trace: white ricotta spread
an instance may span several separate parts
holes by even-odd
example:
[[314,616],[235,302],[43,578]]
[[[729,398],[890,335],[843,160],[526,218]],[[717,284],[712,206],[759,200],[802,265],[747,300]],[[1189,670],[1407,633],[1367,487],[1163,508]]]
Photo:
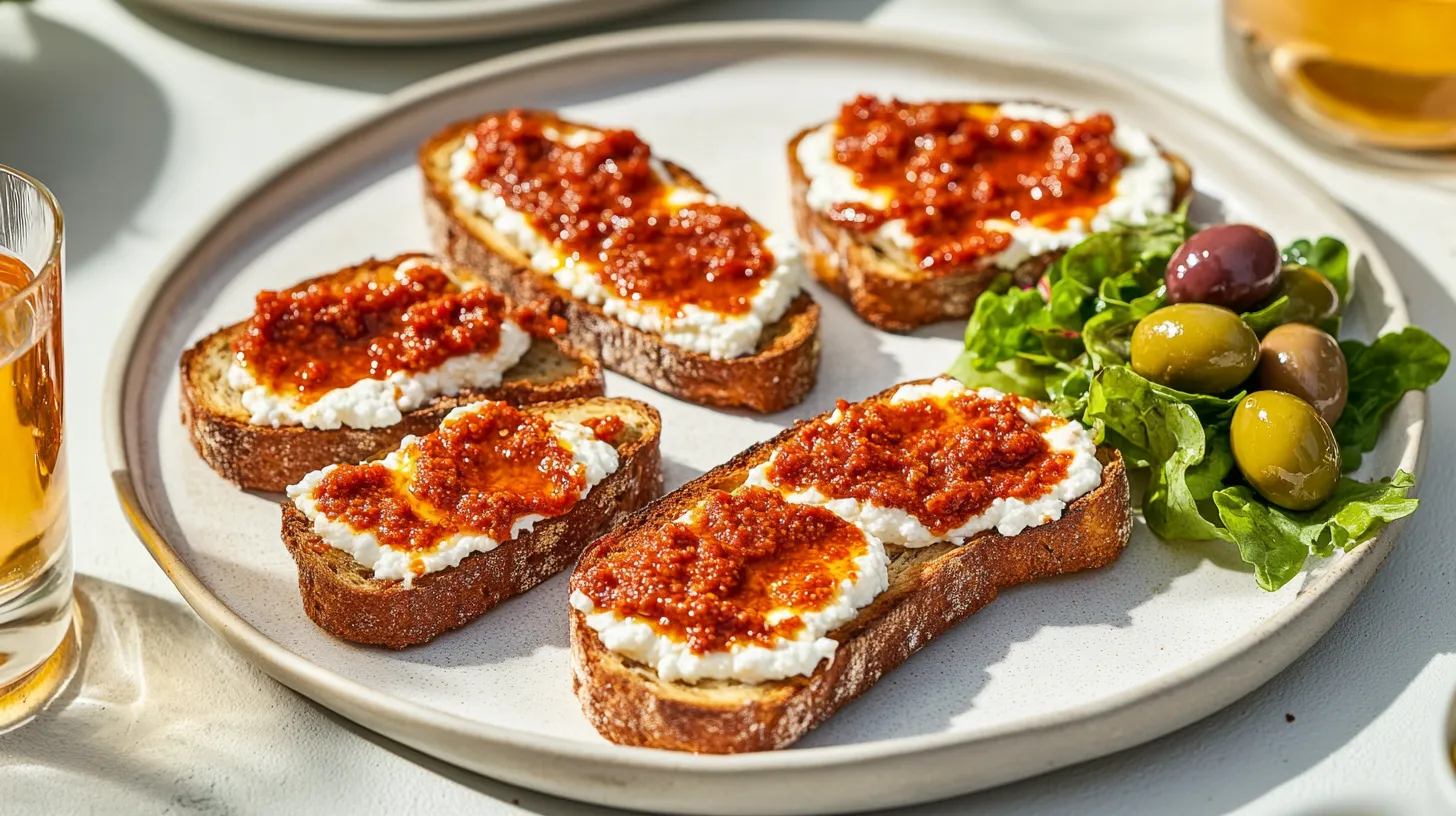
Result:
[[[1102,465],[1096,458],[1096,446],[1087,430],[1076,421],[1066,421],[1047,430],[1043,435],[1051,449],[1072,454],[1066,476],[1038,498],[1028,501],[1016,498],[998,498],[983,512],[943,535],[937,535],[908,512],[850,498],[831,498],[816,488],[794,492],[784,491],[769,480],[767,472],[772,459],[752,469],[744,483],[781,491],[790,502],[824,507],[887,544],[916,548],[944,541],[959,545],[975,534],[992,529],[1005,536],[1014,536],[1026,529],[1059,519],[1067,504],[1097,487],[1101,483]],[[923,400],[941,400],[965,393],[968,389],[955,379],[941,378],[932,383],[901,386],[889,400],[892,404]],[[1038,404],[1021,408],[1022,417],[1032,424],[1052,414]],[[999,399],[1004,395],[995,389],[983,388],[976,393],[987,399]]]
[[[1106,230],[1115,222],[1145,224],[1149,216],[1169,213],[1175,184],[1172,167],[1146,132],[1119,123],[1113,133],[1113,142],[1126,161],[1115,183],[1114,195],[1088,223],[1079,218],[1070,219],[1061,229],[1051,230],[1036,225],[1005,220],[989,220],[986,227],[1010,234],[1011,245],[987,260],[999,268],[1013,269],[1029,258],[1074,245],[1091,233]],[[886,191],[866,189],[858,184],[853,171],[833,159],[837,127],[833,121],[805,135],[797,146],[797,157],[809,184],[806,199],[809,208],[827,213],[840,203],[864,203],[875,209],[886,209],[891,201]],[[1085,118],[1089,113],[1028,103],[1004,103],[998,109],[1002,115],[1024,121],[1040,121],[1056,127]],[[870,237],[875,245],[894,251],[912,252],[916,240],[907,232],[904,220],[886,220]]]
[[[339,465],[332,465],[308,474],[298,483],[287,488],[287,495],[312,524],[314,532],[328,545],[348,553],[361,565],[372,570],[375,579],[400,580],[409,588],[417,574],[426,574],[457,566],[468,554],[493,550],[502,543],[484,534],[456,533],[442,540],[427,551],[409,551],[397,549],[381,542],[372,531],[355,529],[346,522],[328,517],[318,509],[315,492],[322,479]],[[579,498],[585,498],[588,492],[619,467],[618,453],[613,446],[600,440],[590,428],[576,423],[551,421],[551,433],[562,446],[571,452],[574,466],[586,481]],[[413,462],[417,437],[407,435],[396,449],[381,460],[383,466],[407,479]],[[527,514],[514,520],[508,541],[532,530],[544,517],[537,514]],[[441,423],[442,429],[462,416],[479,411],[483,403],[476,403],[453,409]]]
[[227,373],[227,386],[238,392],[251,424],[275,427],[297,425],[312,429],[332,430],[343,427],[366,429],[391,426],[401,421],[405,412],[417,409],[439,396],[454,396],[467,389],[489,389],[500,384],[506,371],[516,365],[531,345],[530,335],[513,321],[505,320],[501,323],[500,345],[491,353],[475,353],[448,358],[434,368],[416,372],[395,371],[383,379],[366,379],[327,392],[314,402],[301,405],[293,395],[279,394],[256,380],[248,369],[234,360]]
[[[537,231],[522,213],[507,207],[505,200],[470,182],[468,176],[475,164],[476,139],[472,133],[452,155],[449,173],[453,200],[490,223],[496,231],[527,255],[534,272],[551,276],[557,284],[577,298],[601,307],[605,313],[640,330],[661,336],[664,342],[721,360],[753,353],[765,326],[780,319],[802,287],[803,266],[796,242],[772,232],[763,241],[775,259],[773,269],[750,300],[750,312],[740,315],[726,315],[687,304],[677,314],[653,304],[626,300],[597,279],[591,260],[559,250],[549,237]],[[668,202],[676,207],[699,203],[717,204],[716,197],[674,184],[666,168],[659,164],[657,169],[668,189]],[[543,134],[568,146],[579,146],[602,136],[598,131],[579,129],[559,136],[547,128]]]
[[[772,623],[796,614],[804,624],[793,639],[778,638],[771,647],[754,644],[736,644],[728,650],[697,654],[685,643],[659,633],[646,621],[633,617],[625,619],[612,610],[599,611],[591,598],[577,590],[570,595],[571,606],[584,614],[587,625],[595,631],[608,649],[653,668],[661,679],[692,684],[707,679],[734,680],[745,683],[758,683],[800,675],[810,676],[822,660],[833,658],[839,642],[826,635],[854,618],[859,610],[888,588],[888,558],[881,542],[866,534],[866,551],[854,559],[855,575],[842,579],[831,601],[823,608],[811,611],[775,610],[766,617]],[[691,512],[678,521],[691,522]]]

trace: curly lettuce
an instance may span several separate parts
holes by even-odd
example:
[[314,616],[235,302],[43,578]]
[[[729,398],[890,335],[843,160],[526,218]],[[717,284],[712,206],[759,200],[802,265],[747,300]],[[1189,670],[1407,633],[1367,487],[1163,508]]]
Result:
[[1341,447],[1342,466],[1347,471],[1358,468],[1364,454],[1376,446],[1385,418],[1407,391],[1427,389],[1442,377],[1450,363],[1450,351],[1422,329],[1412,326],[1398,332],[1382,335],[1369,345],[1353,340],[1342,341],[1340,346],[1345,358],[1349,382],[1346,407],[1332,428]]
[[1375,483],[1363,483],[1347,478],[1342,479],[1329,499],[1313,511],[1298,513],[1270,505],[1245,486],[1229,487],[1214,493],[1212,497],[1227,536],[1238,546],[1242,560],[1254,566],[1258,586],[1270,591],[1277,590],[1298,574],[1310,554],[1327,557],[1337,548],[1347,551],[1371,537],[1384,525],[1415,512],[1417,500],[1406,495],[1414,485],[1414,478],[1404,471],[1398,471],[1393,478]]

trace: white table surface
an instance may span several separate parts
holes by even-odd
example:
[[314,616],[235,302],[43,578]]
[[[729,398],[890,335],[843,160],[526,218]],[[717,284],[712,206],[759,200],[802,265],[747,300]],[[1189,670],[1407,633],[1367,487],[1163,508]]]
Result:
[[[387,50],[300,44],[211,30],[108,0],[39,0],[25,10],[0,5],[0,161],[32,172],[53,187],[68,215],[70,261],[66,327],[69,430],[78,585],[94,621],[83,673],[62,698],[33,724],[0,738],[0,812],[191,813],[382,812],[591,814],[601,811],[460,772],[363,733],[270,680],[232,654],[197,620],[130,532],[114,499],[102,448],[98,406],[113,338],[139,285],[179,241],[232,191],[298,144],[371,107],[384,94],[435,72],[550,38],[490,44]],[[1417,814],[1444,811],[1437,788],[1439,735],[1456,678],[1455,505],[1456,465],[1445,456],[1456,441],[1456,375],[1433,390],[1422,508],[1383,571],[1336,627],[1307,655],[1261,690],[1204,722],[1142,747],[986,793],[915,809],[914,813],[1002,812],[1077,813]],[[760,17],[857,18],[907,31],[931,30],[1082,53],[1109,61],[1215,108],[1307,169],[1366,224],[1402,282],[1416,322],[1456,346],[1456,194],[1335,163],[1287,135],[1238,94],[1223,70],[1217,0],[705,0],[638,19],[637,23]]]

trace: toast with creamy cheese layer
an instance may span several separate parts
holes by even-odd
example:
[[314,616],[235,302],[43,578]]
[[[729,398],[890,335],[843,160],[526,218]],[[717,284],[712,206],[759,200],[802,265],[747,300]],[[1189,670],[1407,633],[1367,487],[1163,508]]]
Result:
[[[554,301],[569,324],[567,339],[597,355],[603,366],[676,398],[699,404],[718,407],[740,407],[767,414],[786,409],[802,401],[816,382],[820,351],[819,308],[805,290],[798,293],[782,317],[764,328],[751,355],[720,359],[665,342],[662,336],[635,328],[558,285],[551,276],[532,271],[528,255],[488,221],[456,201],[451,192],[450,164],[452,154],[462,146],[478,119],[454,124],[436,134],[420,148],[419,160],[424,176],[426,217],[434,249],[461,266],[474,271],[495,288],[521,301],[544,299]],[[706,193],[708,189],[685,169],[664,161],[676,185]]]
[[[606,647],[578,608],[569,610],[574,688],[588,720],[605,738],[620,744],[705,753],[732,753],[776,749],[790,745],[861,694],[923,646],[996,598],[1000,590],[1039,578],[1104,566],[1116,560],[1128,542],[1132,524],[1128,482],[1121,454],[1105,446],[1096,451],[1104,469],[1100,485],[1069,503],[1060,518],[1007,537],[987,530],[958,545],[939,543],[915,549],[885,544],[889,560],[889,586],[850,621],[827,635],[839,644],[832,658],[821,661],[811,675],[757,683],[705,679],[693,684],[663,681],[652,668],[628,659]],[[667,495],[583,552],[572,581],[610,554],[627,533],[675,521],[713,490],[733,491],[797,429],[792,427]],[[870,398],[887,401],[899,385]]]
[[414,577],[408,588],[399,580],[378,580],[349,553],[326,544],[292,500],[282,501],[282,539],[298,566],[300,594],[306,614],[323,630],[342,640],[397,649],[421,644],[475,619],[503,601],[528,590],[572,564],[586,545],[661,494],[662,480],[659,446],[661,420],[656,410],[642,402],[618,398],[592,398],[526,406],[520,410],[553,420],[576,422],[605,417],[620,418],[624,427],[610,442],[618,451],[618,467],[562,515],[538,521],[531,530],[488,551],[470,553],[457,565]]
[[[823,124],[801,130],[786,146],[791,184],[791,204],[807,267],[818,281],[849,303],[862,319],[880,329],[902,333],[937,322],[968,319],[980,294],[989,288],[1013,285],[1033,286],[1050,264],[1061,256],[1063,249],[1032,255],[1008,270],[985,260],[934,273],[922,270],[908,252],[872,242],[867,235],[853,231],[810,206],[807,199],[811,181],[799,157],[799,144]],[[1160,154],[1172,167],[1174,190],[1170,206],[1177,207],[1192,191],[1192,170],[1182,158],[1165,150]]]
[[[415,410],[404,412],[402,421],[388,427],[312,429],[297,425],[272,426],[251,423],[238,391],[229,385],[227,373],[234,359],[233,340],[246,328],[246,321],[226,327],[203,338],[182,354],[180,365],[180,403],[182,420],[200,457],[216,472],[242,488],[278,492],[311,471],[339,462],[356,462],[397,444],[405,435],[429,433],[454,407],[483,399],[493,399],[517,405],[598,396],[603,393],[603,374],[593,356],[563,339],[534,338],[524,356],[505,373],[499,386],[483,390],[467,389],[454,396],[439,396]],[[425,255],[407,254],[386,260],[373,260],[304,282],[347,282]]]

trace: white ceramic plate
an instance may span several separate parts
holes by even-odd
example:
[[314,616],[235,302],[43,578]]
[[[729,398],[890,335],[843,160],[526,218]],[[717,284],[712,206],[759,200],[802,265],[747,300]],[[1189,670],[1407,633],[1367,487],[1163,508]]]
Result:
[[364,43],[407,44],[468,40],[504,36],[584,24],[623,16],[683,0],[141,0],[156,7],[206,23],[252,32],[312,40]]
[[[1103,108],[1150,131],[1194,164],[1200,217],[1261,223],[1282,240],[1324,234],[1341,235],[1359,259],[1352,332],[1404,326],[1407,315],[1395,282],[1365,233],[1317,184],[1244,135],[1190,103],[1097,65],[1037,52],[902,36],[843,24],[754,23],[646,30],[559,44],[463,69],[421,84],[279,167],[227,207],[159,271],[117,353],[108,408],[109,448],[118,490],[142,538],[200,616],[248,657],[284,683],[372,729],[451,762],[521,785],[598,803],[681,812],[808,813],[897,805],[961,793],[1049,770],[1151,739],[1207,715],[1263,683],[1309,647],[1345,609],[1395,544],[1398,526],[1346,557],[1322,561],[1279,593],[1263,593],[1229,547],[1162,544],[1139,526],[1124,557],[1110,568],[1018,588],[926,648],[792,750],[717,758],[620,747],[601,740],[581,717],[569,683],[564,575],[428,646],[397,653],[347,646],[318,632],[299,609],[294,566],[277,538],[279,511],[270,498],[233,490],[198,460],[177,420],[176,366],[180,352],[198,337],[248,314],[253,293],[374,256],[425,246],[415,146],[445,122],[512,105],[562,109],[572,118],[637,128],[662,155],[678,160],[773,227],[790,230],[784,143],[799,127],[834,116],[838,105],[861,91],[929,98],[1030,98]],[[816,289],[824,309],[822,378],[806,404],[778,416],[758,417],[689,406],[612,375],[609,393],[645,399],[662,408],[667,486],[671,489],[793,421],[900,381],[942,372],[958,351],[961,325],[947,324],[906,337],[877,332],[856,319],[841,302]],[[1416,469],[1425,402],[1415,393],[1403,401],[1366,468],[1374,474]]]

